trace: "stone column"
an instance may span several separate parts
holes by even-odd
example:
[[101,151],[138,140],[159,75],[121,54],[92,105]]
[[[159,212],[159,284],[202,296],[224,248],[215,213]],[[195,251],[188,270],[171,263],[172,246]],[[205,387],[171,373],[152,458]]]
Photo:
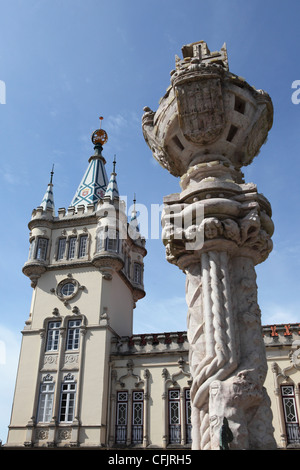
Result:
[[225,417],[234,436],[229,448],[240,449],[268,449],[276,447],[273,433],[270,401],[263,386],[267,370],[267,365],[261,325],[261,315],[257,300],[255,265],[265,260],[271,251],[273,227],[270,204],[264,196],[258,193],[255,184],[245,184],[241,167],[249,164],[258,153],[272,125],[273,109],[270,97],[263,91],[254,89],[243,79],[229,72],[225,45],[220,52],[210,53],[205,41],[182,47],[183,61],[176,57],[176,70],[171,72],[171,85],[162,99],[156,113],[146,107],[143,119],[143,134],[155,157],[173,176],[180,176],[181,192],[164,197],[165,207],[162,216],[163,236],[167,260],[182,269],[186,275],[187,324],[190,349],[190,367],[193,380],[191,391],[193,449],[219,449],[222,421]]

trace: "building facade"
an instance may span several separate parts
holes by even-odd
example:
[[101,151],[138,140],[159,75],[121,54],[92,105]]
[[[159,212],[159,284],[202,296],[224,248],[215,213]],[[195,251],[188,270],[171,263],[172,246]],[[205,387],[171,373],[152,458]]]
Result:
[[[191,422],[189,352],[186,332],[173,332],[133,335],[133,312],[136,302],[145,295],[143,280],[143,259],[146,255],[145,241],[140,234],[135,210],[128,221],[124,202],[120,200],[114,164],[110,179],[107,177],[102,149],[108,137],[101,128],[93,133],[94,154],[90,158],[87,170],[68,209],[61,209],[55,214],[53,191],[53,172],[41,205],[34,210],[29,224],[30,236],[29,257],[23,268],[24,274],[29,277],[33,290],[30,313],[22,332],[22,342],[7,447],[28,447],[171,448],[191,448]],[[300,370],[300,324],[267,326],[262,327],[268,362],[266,386],[272,403],[274,434],[278,447],[284,448],[300,444],[298,412],[300,405],[299,390]]]

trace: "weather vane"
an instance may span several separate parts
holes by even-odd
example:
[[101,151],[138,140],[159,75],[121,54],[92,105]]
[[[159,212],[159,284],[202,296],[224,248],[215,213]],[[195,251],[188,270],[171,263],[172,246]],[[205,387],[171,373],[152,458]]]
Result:
[[101,115],[99,118],[100,122],[100,126],[99,129],[95,130],[92,135],[91,138],[92,141],[94,145],[99,144],[102,146],[103,145],[107,142],[108,138],[108,136],[105,130],[101,129],[102,122],[103,118]]

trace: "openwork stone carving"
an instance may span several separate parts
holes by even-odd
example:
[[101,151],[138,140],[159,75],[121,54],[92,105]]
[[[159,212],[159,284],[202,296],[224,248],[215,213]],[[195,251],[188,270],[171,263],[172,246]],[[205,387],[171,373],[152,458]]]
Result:
[[181,193],[165,196],[162,220],[162,236],[168,260],[186,273],[186,289],[188,338],[190,347],[190,368],[193,380],[191,389],[193,449],[219,449],[220,430],[225,417],[234,436],[229,448],[242,449],[268,449],[276,447],[273,432],[270,402],[263,385],[267,369],[261,325],[261,315],[257,300],[255,265],[264,261],[272,249],[271,237],[274,231],[270,202],[257,189],[253,183],[245,183],[241,167],[251,163],[265,141],[272,125],[273,107],[269,95],[263,91],[254,89],[245,80],[229,72],[226,45],[220,51],[211,53],[204,41],[182,47],[183,59],[176,58],[176,69],[171,72],[171,83],[156,112],[145,107],[142,122],[144,136],[155,158],[174,176],[180,176]]

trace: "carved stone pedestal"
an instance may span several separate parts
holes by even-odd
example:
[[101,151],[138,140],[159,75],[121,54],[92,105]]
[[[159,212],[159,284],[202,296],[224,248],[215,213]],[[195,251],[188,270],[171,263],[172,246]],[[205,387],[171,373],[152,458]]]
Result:
[[255,266],[267,258],[272,248],[273,227],[270,204],[264,196],[258,193],[255,184],[245,184],[241,167],[250,163],[265,140],[272,123],[273,107],[268,95],[249,86],[244,80],[229,72],[225,45],[220,52],[210,53],[204,41],[183,47],[183,60],[176,58],[176,70],[171,73],[171,85],[155,113],[146,107],[143,119],[143,132],[155,158],[175,176],[180,176],[182,191],[164,198],[165,208],[162,215],[163,235],[167,260],[186,272],[186,299],[188,307],[187,325],[190,348],[190,367],[193,380],[191,391],[193,449],[219,449],[223,422],[225,417],[233,436],[229,449],[266,449],[275,448],[269,399],[263,386],[267,370],[265,351],[262,335],[260,310],[258,305]]

